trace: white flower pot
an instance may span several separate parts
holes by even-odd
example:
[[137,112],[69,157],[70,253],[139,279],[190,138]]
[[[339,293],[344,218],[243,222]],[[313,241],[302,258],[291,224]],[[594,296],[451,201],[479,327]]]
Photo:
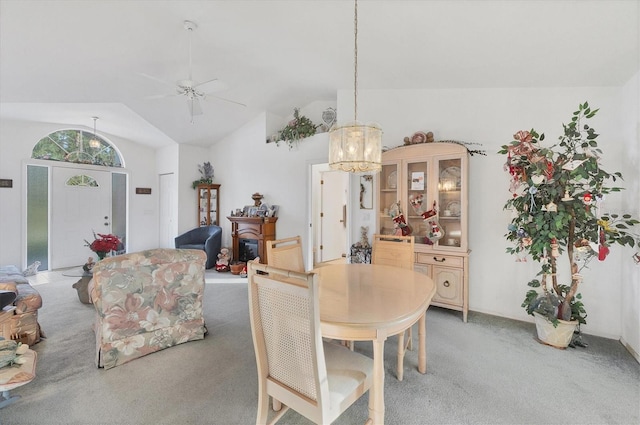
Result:
[[535,323],[539,340],[544,343],[559,348],[566,348],[571,341],[574,332],[578,324],[578,321],[568,321],[560,320],[556,328],[545,316],[544,316],[534,312]]

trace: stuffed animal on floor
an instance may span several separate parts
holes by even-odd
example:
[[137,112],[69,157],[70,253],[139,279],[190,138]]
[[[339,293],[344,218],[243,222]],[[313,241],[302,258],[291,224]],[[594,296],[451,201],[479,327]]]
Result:
[[216,271],[221,272],[228,272],[230,269],[229,262],[230,264],[230,258],[229,249],[227,248],[222,248],[219,254],[218,255],[218,259],[215,266]]
[[31,276],[36,274],[41,263],[40,261],[35,261],[35,262],[28,266],[23,272],[23,276]]

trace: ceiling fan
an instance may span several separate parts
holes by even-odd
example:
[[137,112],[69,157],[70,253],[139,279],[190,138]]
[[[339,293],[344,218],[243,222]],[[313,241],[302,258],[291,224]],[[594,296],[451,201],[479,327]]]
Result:
[[194,116],[203,114],[200,103],[200,99],[205,100],[209,97],[246,107],[246,104],[211,94],[227,87],[216,78],[198,83],[193,80],[192,73],[192,33],[198,27],[194,22],[186,20],[184,23],[184,29],[188,31],[189,35],[189,74],[187,79],[178,80],[175,84],[141,72],[140,75],[163,84],[175,87],[176,94],[164,94],[148,96],[147,99],[154,99],[178,96],[186,96],[187,104],[192,124]]

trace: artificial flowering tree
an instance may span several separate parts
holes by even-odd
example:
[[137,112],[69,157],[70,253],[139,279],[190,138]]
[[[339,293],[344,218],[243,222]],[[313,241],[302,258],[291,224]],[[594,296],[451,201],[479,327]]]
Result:
[[499,153],[507,156],[505,170],[509,172],[511,196],[504,206],[513,213],[505,238],[515,244],[506,251],[517,256],[520,262],[529,256],[541,265],[536,277],[527,283],[531,287],[522,304],[529,314],[539,313],[556,326],[560,320],[586,323],[586,311],[578,291],[583,278],[581,272],[593,258],[605,261],[612,243],[632,247],[640,246],[640,238],[632,230],[640,222],[629,214],[603,214],[603,205],[607,194],[622,191],[621,187],[610,185],[622,179],[621,172],[606,172],[601,165],[602,152],[597,143],[598,133],[586,122],[597,114],[598,109],[592,109],[585,101],[573,114],[570,122],[563,125],[563,132],[557,143],[547,147],[543,146],[544,134],[539,134],[534,130],[517,132],[510,144],[502,146]]

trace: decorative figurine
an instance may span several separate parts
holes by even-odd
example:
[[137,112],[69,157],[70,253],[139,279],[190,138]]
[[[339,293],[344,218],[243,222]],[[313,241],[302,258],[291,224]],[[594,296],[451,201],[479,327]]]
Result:
[[95,265],[93,257],[88,257],[88,258],[87,262],[83,265],[83,269],[85,273],[92,273],[93,266]]
[[230,264],[230,258],[229,249],[227,248],[222,248],[219,254],[218,255],[218,259],[215,266],[216,271],[221,272],[228,272],[230,269],[229,262]]

